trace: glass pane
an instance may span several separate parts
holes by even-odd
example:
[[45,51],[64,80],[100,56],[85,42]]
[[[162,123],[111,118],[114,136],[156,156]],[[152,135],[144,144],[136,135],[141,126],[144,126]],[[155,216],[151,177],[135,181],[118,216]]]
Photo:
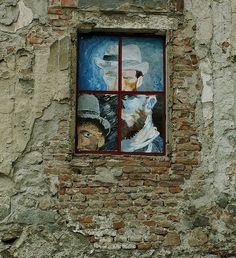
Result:
[[127,91],[164,91],[164,74],[163,70],[164,60],[164,51],[163,46],[164,42],[162,38],[159,38],[123,37],[122,44],[122,90]]
[[104,91],[118,91],[118,38],[111,36],[89,36],[81,36],[79,39],[79,86],[79,90]]
[[77,124],[77,147],[78,151],[88,151],[117,150],[117,95],[101,94],[80,94],[78,97]]
[[136,152],[159,153],[163,153],[164,143],[164,99],[162,96],[150,95],[124,95],[122,98],[122,131],[121,152]]

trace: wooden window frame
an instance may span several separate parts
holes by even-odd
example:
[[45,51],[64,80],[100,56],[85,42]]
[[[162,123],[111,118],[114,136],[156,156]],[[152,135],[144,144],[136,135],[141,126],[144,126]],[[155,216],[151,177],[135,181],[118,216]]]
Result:
[[[78,33],[77,38],[77,65],[76,88],[76,108],[75,115],[76,119],[75,124],[75,155],[86,154],[96,154],[100,155],[104,154],[115,155],[135,155],[158,156],[162,156],[166,155],[166,118],[167,120],[166,107],[167,102],[166,97],[167,97],[166,82],[166,36],[162,35],[157,35],[138,33],[131,33],[133,34],[125,33],[117,33],[95,32],[91,32],[87,33]],[[121,151],[121,135],[122,123],[121,119],[122,101],[122,95],[152,95],[161,96],[163,99],[163,119],[162,123],[163,129],[162,128],[163,136],[162,134],[163,142],[163,152],[125,152]],[[118,120],[117,127],[117,150],[100,150],[92,151],[78,150],[77,147],[78,137],[77,133],[78,117],[77,113],[78,111],[78,96],[81,94],[90,94],[95,95],[101,94],[103,95],[108,94],[117,95],[118,102],[117,113]],[[161,38],[163,42],[163,91],[122,91],[122,39],[126,37],[130,37],[153,38]],[[80,37],[89,35],[90,36],[113,36],[118,37],[118,90],[114,91],[80,90],[79,79],[80,73],[79,69],[80,55],[79,48],[80,50]]]

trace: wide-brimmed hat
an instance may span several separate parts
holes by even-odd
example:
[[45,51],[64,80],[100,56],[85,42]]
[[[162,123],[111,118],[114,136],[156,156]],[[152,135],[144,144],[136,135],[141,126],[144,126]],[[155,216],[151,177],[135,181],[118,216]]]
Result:
[[[149,68],[149,66],[148,62],[142,62],[142,58],[140,49],[137,45],[131,44],[130,45],[126,45],[122,46],[122,69],[124,70],[128,70],[128,69],[140,71],[144,74],[146,74]],[[95,58],[95,61],[96,65],[104,70],[113,69],[117,69],[118,65],[118,45],[111,45],[106,48],[103,58],[103,59],[99,58]]]
[[79,118],[90,119],[96,120],[103,128],[106,135],[107,135],[110,133],[110,129],[111,127],[109,121],[104,118],[100,116],[100,111],[99,102],[97,98],[93,95],[89,94],[80,94],[78,98],[78,116]]

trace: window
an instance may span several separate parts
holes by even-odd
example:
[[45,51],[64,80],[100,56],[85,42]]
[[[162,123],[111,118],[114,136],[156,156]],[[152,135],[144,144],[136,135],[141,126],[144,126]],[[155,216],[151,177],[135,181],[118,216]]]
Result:
[[163,37],[111,35],[84,34],[80,34],[78,40],[78,69],[76,139],[76,153],[83,153],[142,154],[165,154],[165,98],[164,45],[165,41]]

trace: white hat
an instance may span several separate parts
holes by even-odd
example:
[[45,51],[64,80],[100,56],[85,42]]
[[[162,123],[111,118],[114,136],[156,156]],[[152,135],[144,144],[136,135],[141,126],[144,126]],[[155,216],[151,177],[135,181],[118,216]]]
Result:
[[[149,68],[149,64],[146,62],[142,62],[141,52],[139,47],[137,45],[131,44],[129,45],[124,45],[122,48],[122,69],[124,70],[128,70],[128,69],[140,71],[144,74],[146,74]],[[103,59],[97,58],[95,60],[96,65],[102,69],[105,70],[111,69],[109,70],[117,69],[118,63],[118,46],[116,45],[110,45],[106,50],[104,54]]]

